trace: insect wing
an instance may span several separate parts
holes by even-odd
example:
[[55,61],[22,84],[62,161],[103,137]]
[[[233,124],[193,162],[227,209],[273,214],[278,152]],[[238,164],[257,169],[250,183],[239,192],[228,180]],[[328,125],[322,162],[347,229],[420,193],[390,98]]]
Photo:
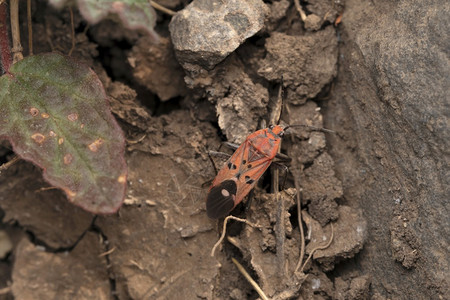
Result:
[[278,133],[284,130],[278,126],[275,135],[272,129],[265,129],[257,131],[247,137],[244,143],[239,147],[222,168],[214,180],[208,195],[206,204],[207,214],[210,218],[220,218],[226,216],[250,191],[255,185],[258,180],[264,173],[270,165],[278,150],[280,141]]
[[240,169],[237,164],[242,160],[245,146],[244,142],[234,153],[225,164],[219,172],[213,182],[207,197],[206,205],[206,209],[208,217],[216,219],[226,216],[234,207],[236,203],[236,195],[238,187],[237,175]]
[[229,179],[231,180],[226,180],[215,186],[211,188],[208,194],[206,205],[206,209],[208,217],[215,219],[221,218],[225,216],[234,208],[237,189],[237,181]]
[[[247,195],[270,165],[277,153],[280,143],[280,137],[276,136],[267,129],[263,129],[256,132],[247,137],[245,142],[245,146],[242,160],[237,174],[239,182],[237,186],[238,187],[235,202],[235,206]],[[280,126],[278,129],[283,130]]]
[[257,182],[271,164],[272,160],[266,157],[264,157],[243,166],[245,168],[247,165],[247,169],[242,171],[240,174],[235,201],[235,205],[242,201],[243,199],[254,187]]
[[240,167],[239,166],[242,161],[243,156],[245,151],[245,142],[239,146],[233,154],[227,161],[224,165],[220,170],[214,180],[212,184],[212,188],[217,185],[218,185],[222,182],[232,178],[236,177],[236,174],[240,171]]

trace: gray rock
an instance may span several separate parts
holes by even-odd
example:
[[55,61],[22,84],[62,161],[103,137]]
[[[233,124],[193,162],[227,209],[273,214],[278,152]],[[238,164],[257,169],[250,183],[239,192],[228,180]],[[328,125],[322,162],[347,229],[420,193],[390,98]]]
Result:
[[361,272],[372,276],[372,294],[387,295],[392,299],[446,299],[450,293],[449,260],[450,235],[449,200],[450,159],[449,100],[450,72],[448,23],[450,7],[449,1],[376,1],[376,3],[348,0],[341,24],[340,72],[333,94],[324,113],[325,126],[340,133],[335,137],[330,135],[329,144],[333,146],[332,154],[336,159],[335,169],[344,184],[344,199],[350,206],[359,205],[364,211],[364,216],[368,222],[368,239],[361,256],[356,259],[356,264]]
[[206,69],[211,69],[225,58],[248,38],[252,36],[260,30],[263,26],[268,10],[265,4],[259,0],[251,0],[247,1],[231,0],[220,1],[214,0],[196,0],[189,5],[173,17],[169,27],[177,58],[181,65],[186,69],[186,64],[199,65]]

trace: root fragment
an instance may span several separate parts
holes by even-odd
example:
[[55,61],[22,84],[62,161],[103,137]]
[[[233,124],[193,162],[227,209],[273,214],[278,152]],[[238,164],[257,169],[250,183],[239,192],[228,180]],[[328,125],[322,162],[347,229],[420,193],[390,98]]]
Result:
[[253,287],[255,290],[263,300],[269,300],[269,299],[262,290],[256,282],[257,281],[254,281],[244,268],[235,258],[231,258],[233,262],[242,274]]
[[245,219],[238,218],[233,216],[229,216],[224,219],[224,221],[223,228],[221,236],[214,246],[213,247],[211,251],[211,256],[213,257],[215,253],[216,248],[220,245],[225,237],[226,233],[226,226],[229,219],[232,219],[240,222],[245,223],[252,227],[256,228],[260,228],[261,227],[257,225],[250,222]]

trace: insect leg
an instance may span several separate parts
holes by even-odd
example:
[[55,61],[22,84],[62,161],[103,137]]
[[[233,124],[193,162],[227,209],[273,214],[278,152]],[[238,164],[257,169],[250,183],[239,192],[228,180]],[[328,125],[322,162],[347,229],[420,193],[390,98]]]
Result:
[[215,151],[210,150],[209,153],[208,151],[209,156],[220,157],[218,158],[228,159],[231,155],[227,153]]
[[278,169],[284,172],[283,179],[281,186],[281,190],[283,190],[285,186],[287,180],[287,176],[289,171],[289,167],[286,165],[282,163],[285,161],[273,161],[271,165]]
[[223,152],[219,152],[210,150],[209,152],[208,150],[208,156],[215,170],[216,175],[218,172],[218,170],[214,161],[212,158],[212,156],[219,157],[226,159],[227,159],[232,155]]
[[254,197],[253,198],[254,194],[254,189],[250,190],[250,191],[248,195],[248,199],[246,203],[245,204],[245,214],[247,215],[248,212],[250,208]]
[[232,149],[237,150],[235,149],[239,148],[239,145],[234,143],[228,142],[224,142],[223,144]]
[[282,153],[278,152],[275,157],[279,159],[279,162],[283,162],[286,163],[291,161],[292,159],[288,156]]

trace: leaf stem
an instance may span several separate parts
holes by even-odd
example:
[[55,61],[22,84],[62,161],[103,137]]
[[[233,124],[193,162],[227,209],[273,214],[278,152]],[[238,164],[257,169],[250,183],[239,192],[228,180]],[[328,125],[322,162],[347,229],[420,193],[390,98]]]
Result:
[[7,22],[7,6],[6,2],[0,2],[0,68],[1,74],[8,72],[11,65],[11,52],[9,41],[8,29]]

